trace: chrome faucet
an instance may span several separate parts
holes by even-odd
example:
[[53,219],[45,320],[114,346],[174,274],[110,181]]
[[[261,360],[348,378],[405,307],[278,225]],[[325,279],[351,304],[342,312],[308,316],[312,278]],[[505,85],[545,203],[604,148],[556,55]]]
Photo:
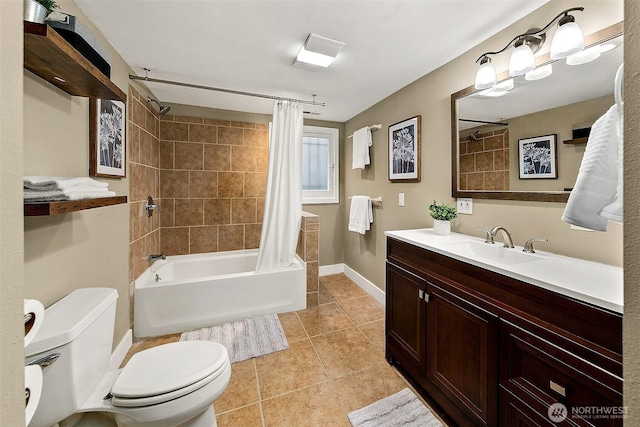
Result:
[[524,245],[523,252],[530,253],[535,253],[533,246],[534,241],[535,242],[548,242],[548,238],[534,238],[527,240]]
[[164,260],[166,259],[166,255],[164,254],[150,254],[152,255],[148,255],[147,260],[150,264],[151,263],[157,260]]
[[496,226],[491,230],[491,234],[495,239],[496,234],[498,231],[502,231],[504,244],[503,246],[507,248],[514,248],[513,242],[512,239],[510,232],[503,227],[501,226]]
[[485,242],[485,243],[490,244],[495,244],[494,237],[494,236],[491,231],[483,227],[477,227],[477,229],[482,231],[486,233]]

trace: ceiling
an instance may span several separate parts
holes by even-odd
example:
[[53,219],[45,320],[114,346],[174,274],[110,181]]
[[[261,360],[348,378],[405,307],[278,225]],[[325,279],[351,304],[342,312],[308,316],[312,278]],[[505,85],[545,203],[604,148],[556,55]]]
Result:
[[[412,82],[450,61],[544,4],[549,0],[462,0],[320,1],[160,0],[75,0],[78,5],[138,75],[144,76],[143,68],[150,68],[149,77],[248,92],[309,100],[317,93],[317,101],[326,103],[325,107],[309,105],[308,110],[321,114],[310,117],[321,120],[344,122]],[[271,114],[272,100],[154,83],[146,83],[160,102],[199,106],[256,113]],[[316,72],[292,66],[293,60],[309,32],[345,42],[345,46],[329,68]]]

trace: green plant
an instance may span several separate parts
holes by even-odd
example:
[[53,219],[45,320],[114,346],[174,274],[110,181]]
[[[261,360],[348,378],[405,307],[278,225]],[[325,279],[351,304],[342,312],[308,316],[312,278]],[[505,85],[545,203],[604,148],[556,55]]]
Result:
[[35,0],[39,3],[46,9],[48,13],[50,13],[55,9],[59,8],[59,6],[56,2],[55,0]]
[[438,205],[435,199],[429,207],[431,217],[437,220],[447,221],[451,221],[457,217],[457,208],[449,206],[444,204]]

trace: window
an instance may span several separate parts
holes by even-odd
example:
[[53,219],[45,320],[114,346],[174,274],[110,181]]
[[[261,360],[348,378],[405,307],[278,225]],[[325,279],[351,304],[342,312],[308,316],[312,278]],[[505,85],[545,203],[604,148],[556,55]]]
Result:
[[339,203],[339,187],[338,176],[339,172],[338,143],[338,129],[312,126],[304,126],[303,134],[302,163],[302,186],[303,192],[302,197],[303,204],[314,204]]

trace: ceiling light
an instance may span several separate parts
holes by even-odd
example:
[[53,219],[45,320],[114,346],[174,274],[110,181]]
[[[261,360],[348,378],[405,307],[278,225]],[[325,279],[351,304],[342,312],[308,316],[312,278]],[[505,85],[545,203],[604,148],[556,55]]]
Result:
[[522,75],[534,69],[535,67],[535,58],[533,52],[524,39],[521,39],[515,43],[515,48],[510,58],[509,67],[509,75],[513,77]]
[[555,60],[564,58],[572,54],[584,50],[584,38],[581,29],[575,22],[575,18],[567,13],[565,13],[565,16],[559,21],[558,26],[553,38],[551,46],[551,60]]
[[600,46],[596,46],[586,49],[570,55],[566,59],[566,63],[569,65],[579,65],[587,63],[592,61],[600,57],[601,53]]
[[481,64],[477,72],[475,80],[475,88],[480,90],[484,89],[488,89],[492,87],[496,84],[497,79],[497,75],[494,66],[493,66],[489,57],[486,56],[482,58],[480,65]]
[[553,60],[566,57],[584,49],[584,40],[581,30],[577,25],[573,16],[568,12],[583,11],[583,6],[567,9],[556,16],[543,29],[531,29],[525,33],[515,36],[502,50],[484,53],[475,61],[481,63],[476,75],[475,88],[480,90],[490,88],[496,83],[495,70],[491,63],[489,55],[497,55],[514,46],[514,51],[510,57],[509,74],[513,77],[523,75],[535,69],[535,59],[534,54],[541,48],[545,41],[547,32],[555,22],[558,22],[558,28],[555,33],[551,48],[551,59]]
[[330,65],[343,47],[345,43],[315,34],[311,33],[308,36],[303,45],[300,49],[295,60],[294,59],[293,65],[298,67],[316,71],[322,70]]
[[525,80],[530,81],[539,80],[544,78],[552,74],[552,64],[549,64],[542,66],[530,71],[525,74]]

